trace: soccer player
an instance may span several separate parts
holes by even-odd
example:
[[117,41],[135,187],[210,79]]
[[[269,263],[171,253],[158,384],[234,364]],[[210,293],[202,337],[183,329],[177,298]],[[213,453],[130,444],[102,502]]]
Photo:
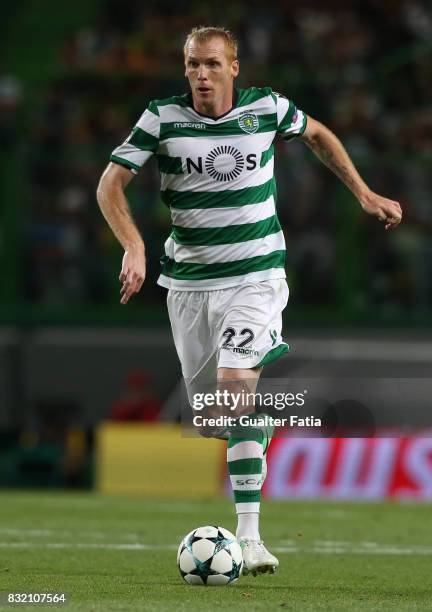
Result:
[[[326,127],[296,108],[294,102],[268,87],[236,89],[233,82],[239,73],[236,38],[224,28],[198,27],[188,35],[184,47],[185,73],[190,85],[190,93],[150,102],[125,142],[115,149],[101,178],[97,193],[100,208],[124,250],[120,279],[122,305],[140,290],[145,278],[146,262],[143,241],[131,215],[125,193],[128,183],[150,157],[156,155],[161,176],[161,195],[172,214],[172,231],[166,242],[159,284],[168,289],[167,302],[174,340],[185,379],[191,384],[212,379],[219,389],[254,390],[263,367],[289,350],[281,338],[282,312],[289,300],[284,268],[285,248],[283,233],[276,214],[273,144],[276,135],[287,141],[295,137],[305,142],[318,157],[354,194],[364,211],[384,222],[386,229],[393,229],[400,223],[402,215],[400,204],[376,194],[363,181],[338,138]],[[250,428],[246,438],[233,430],[213,434],[228,437],[227,459],[238,519],[237,537],[243,549],[245,571],[253,573],[274,572],[279,562],[265,547],[259,533],[260,492],[265,472],[265,452],[270,441],[270,432]],[[241,412],[251,412],[251,406],[240,406]]]

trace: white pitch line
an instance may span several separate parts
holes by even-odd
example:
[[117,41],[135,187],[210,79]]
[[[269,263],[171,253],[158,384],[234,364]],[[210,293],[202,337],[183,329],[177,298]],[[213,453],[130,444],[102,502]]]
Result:
[[[34,529],[4,528],[0,528],[0,534],[15,535],[40,538],[51,536],[60,537],[74,537],[101,539],[106,539],[106,532],[90,531],[74,531],[59,529]],[[120,533],[116,533],[119,539],[132,539],[136,541],[141,537],[139,533],[131,533],[124,532]]]
[[[403,556],[410,555],[432,556],[432,547],[422,546],[410,546],[406,547],[389,544],[382,544],[370,542],[360,542],[356,543],[327,541],[315,541],[309,546],[305,545],[301,546],[294,544],[286,546],[275,546],[271,549],[277,553],[296,554],[300,553],[307,554],[343,554],[366,555],[399,555]],[[27,549],[33,548],[40,549],[85,549],[135,551],[160,550],[177,550],[177,545],[157,545],[137,543],[102,543],[80,542],[23,542],[0,542],[0,548]]]
[[[30,529],[8,528],[0,528],[0,533],[11,534],[17,534],[21,535],[23,534],[31,536],[42,537],[51,535],[56,532],[52,530],[46,529]],[[66,533],[65,531],[61,533]]]
[[50,542],[42,543],[26,542],[0,542],[0,548],[12,548],[63,549],[93,549],[116,550],[177,550],[178,546],[174,545],[149,545],[136,543],[132,544],[122,543],[118,544],[110,543],[103,544],[95,543],[65,542]]
[[271,549],[277,553],[290,553],[295,552],[299,553],[334,554],[375,555],[421,555],[432,556],[432,547],[417,546],[405,547],[394,545],[384,545],[376,544],[371,546],[369,542],[367,546],[360,542],[359,544],[349,543],[329,543],[325,545],[320,545],[316,544],[309,547],[297,547],[294,551],[292,546],[276,546]]

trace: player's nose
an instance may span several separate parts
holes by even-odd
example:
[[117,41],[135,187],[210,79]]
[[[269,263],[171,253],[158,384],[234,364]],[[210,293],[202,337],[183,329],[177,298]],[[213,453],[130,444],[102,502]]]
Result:
[[207,78],[207,71],[205,67],[206,66],[200,66],[198,72],[198,80],[206,80]]

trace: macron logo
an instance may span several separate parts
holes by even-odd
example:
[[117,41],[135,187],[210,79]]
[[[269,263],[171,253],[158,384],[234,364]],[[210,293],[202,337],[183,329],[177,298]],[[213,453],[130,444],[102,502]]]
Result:
[[174,128],[189,128],[202,129],[206,129],[206,125],[202,123],[184,122],[177,122],[175,123],[174,124]]

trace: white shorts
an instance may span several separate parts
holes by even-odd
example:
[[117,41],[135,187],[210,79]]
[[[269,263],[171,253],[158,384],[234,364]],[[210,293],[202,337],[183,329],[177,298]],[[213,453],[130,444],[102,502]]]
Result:
[[176,349],[181,363],[183,376],[186,381],[207,380],[216,380],[217,369],[221,367],[249,369],[265,365],[276,359],[290,349],[282,339],[282,312],[287,304],[289,292],[285,279],[275,279],[245,284],[218,290],[188,291],[169,290],[167,298],[168,310]]

